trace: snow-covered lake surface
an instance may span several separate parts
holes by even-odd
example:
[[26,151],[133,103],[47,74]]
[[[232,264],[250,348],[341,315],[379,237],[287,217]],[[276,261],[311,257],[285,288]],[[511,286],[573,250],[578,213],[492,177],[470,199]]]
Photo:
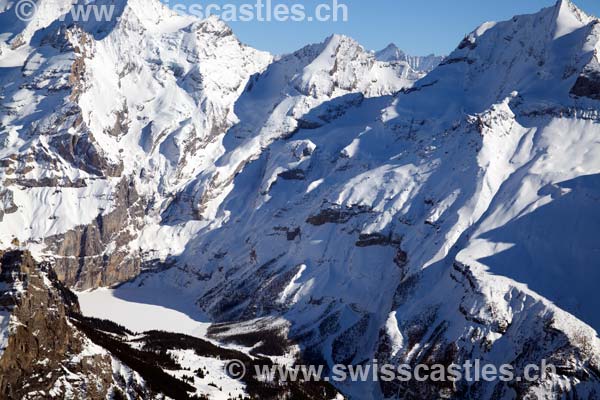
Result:
[[[207,319],[197,310],[189,306],[192,302],[182,296],[173,295],[165,296],[163,292],[158,297],[156,292],[143,288],[123,288],[111,289],[104,288],[91,291],[77,292],[82,312],[85,316],[111,320],[135,332],[142,332],[152,330],[160,330],[184,334],[205,339],[207,330],[210,324]],[[160,297],[160,305],[156,300]]]

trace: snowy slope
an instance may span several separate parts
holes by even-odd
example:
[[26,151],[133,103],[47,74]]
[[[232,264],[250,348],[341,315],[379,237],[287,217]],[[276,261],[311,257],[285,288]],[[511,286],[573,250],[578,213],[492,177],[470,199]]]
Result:
[[[74,23],[70,14],[51,0],[40,0],[35,18],[24,26],[7,24],[0,56],[1,103],[0,138],[1,178],[6,188],[0,192],[0,243],[5,246],[18,241],[40,257],[54,257],[59,277],[69,284],[85,288],[110,285],[137,275],[146,261],[162,260],[181,253],[190,237],[211,221],[199,221],[198,210],[187,190],[196,186],[201,178],[207,180],[219,174],[224,182],[265,144],[296,128],[297,121],[305,112],[327,100],[350,93],[375,96],[394,92],[411,85],[419,76],[406,64],[387,65],[379,62],[352,39],[336,36],[272,63],[272,56],[241,44],[226,24],[213,17],[203,21],[178,15],[157,1],[121,0],[115,3],[100,1],[96,5],[115,5],[116,21]],[[238,132],[259,130],[269,117],[273,123],[261,134],[250,137],[224,171],[215,171],[229,145],[225,135],[233,125]],[[277,87],[283,78],[287,89],[264,98],[265,112],[272,110],[273,116],[247,108],[257,100],[250,92],[250,79],[266,81],[265,87]],[[7,5],[0,19],[14,20],[14,4]]]
[[410,87],[421,75],[412,70],[406,63],[388,64],[377,61],[373,55],[352,39],[341,35],[333,35],[322,43],[308,46],[294,53],[276,60],[262,73],[252,78],[244,92],[236,103],[235,111],[240,120],[227,134],[224,139],[225,152],[211,166],[205,169],[184,191],[185,195],[175,200],[165,215],[167,221],[180,222],[181,217],[191,215],[200,216],[210,220],[214,218],[215,211],[232,187],[233,178],[248,162],[257,158],[266,146],[278,139],[293,135],[296,130],[306,126],[318,126],[325,121],[307,119],[310,112],[330,100],[337,99],[341,102],[361,102],[363,97],[372,97],[392,94],[404,88]]
[[[84,312],[140,329],[164,329],[167,322],[183,333],[202,336],[205,322],[221,323],[206,330],[216,339],[268,337],[289,347],[279,357],[298,349],[304,359],[317,363],[358,363],[371,359],[401,363],[463,362],[468,359],[522,365],[548,359],[561,367],[558,373],[530,385],[499,382],[442,387],[425,383],[340,385],[341,391],[362,399],[397,398],[410,391],[418,398],[519,398],[534,394],[591,398],[600,386],[596,283],[599,219],[600,24],[566,0],[536,13],[478,27],[434,70],[423,76],[421,61],[401,60],[392,47],[376,56],[348,37],[336,35],[277,59],[240,44],[226,25],[212,18],[202,22],[174,15],[156,2],[118,1],[121,18],[115,25],[63,25],[45,17],[29,40],[15,47],[10,35],[3,36],[1,63],[0,178],[0,238],[3,246],[23,244],[42,256],[54,256],[60,278],[79,289],[106,286],[138,276],[143,267],[157,268],[113,290],[83,293]],[[139,316],[157,314],[157,321],[140,321]],[[248,343],[258,350],[265,343]]]
[[[337,97],[306,112],[298,129],[271,141],[271,119],[248,140],[244,120],[224,139],[230,146],[216,166],[217,172],[187,192],[213,224],[205,228],[189,243],[175,268],[138,281],[146,287],[178,286],[198,296],[197,304],[217,321],[254,320],[279,314],[289,322],[288,337],[298,341],[307,358],[332,364],[376,358],[397,363],[441,360],[450,355],[454,361],[476,358],[495,363],[511,363],[519,366],[546,358],[594,376],[599,357],[595,295],[597,242],[592,233],[599,230],[596,176],[600,171],[597,91],[581,91],[582,80],[594,80],[597,72],[598,24],[566,0],[555,6],[505,22],[484,24],[469,35],[441,65],[410,88],[396,95],[371,98],[350,95]],[[501,398],[540,392],[549,396],[560,391],[575,391],[582,397],[591,396],[600,384],[594,377],[584,382],[568,371],[533,385],[479,384],[454,388],[457,399],[469,392],[488,399],[494,393]],[[401,388],[375,384],[341,387],[361,398],[379,398],[397,393]],[[440,396],[439,388],[412,382],[408,388],[424,397]],[[250,140],[261,143],[247,148]],[[526,350],[527,360],[517,357]]]
[[[237,120],[232,108],[250,76],[265,69],[272,57],[241,44],[225,24],[214,18],[203,21],[179,16],[158,2],[120,1],[115,4],[118,22],[73,24],[69,16],[60,21],[52,1],[41,0],[35,19],[19,31],[23,39],[16,46],[10,36],[3,36],[3,52],[0,56],[2,88],[0,95],[3,110],[0,127],[3,190],[0,217],[2,227],[0,238],[4,246],[16,241],[24,243],[39,255],[53,255],[63,258],[56,270],[65,281],[86,287],[110,284],[137,274],[140,268],[138,258],[154,249],[152,240],[134,243],[144,225],[157,226],[163,205],[178,188],[205,168],[222,152],[221,136]],[[164,257],[177,251],[178,243],[159,252],[151,251],[149,257]],[[90,231],[98,232],[88,245],[79,244]],[[2,19],[14,19],[13,8],[1,13]],[[85,259],[84,267],[77,270],[77,259]],[[191,228],[182,227],[176,231],[189,232]],[[34,28],[34,34],[22,33]]]
[[36,264],[30,254],[20,251],[0,252],[0,297],[2,312],[11,316],[0,356],[0,395],[4,399],[158,399],[208,399],[256,398],[275,400],[287,397],[311,399],[334,398],[337,392],[332,386],[322,383],[307,384],[296,382],[282,383],[275,386],[261,382],[248,376],[235,380],[227,372],[227,366],[232,359],[243,363],[247,369],[272,365],[272,361],[262,356],[253,356],[194,337],[162,331],[135,333],[114,322],[81,316],[77,296],[58,281],[49,264]]

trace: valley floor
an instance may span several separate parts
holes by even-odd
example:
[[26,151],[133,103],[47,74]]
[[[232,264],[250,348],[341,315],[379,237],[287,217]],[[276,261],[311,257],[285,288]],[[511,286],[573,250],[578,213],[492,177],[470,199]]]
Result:
[[111,289],[104,288],[90,291],[77,292],[82,313],[86,316],[95,318],[111,320],[135,332],[143,332],[153,330],[159,330],[183,334],[205,339],[209,325],[208,319],[197,310],[190,309],[185,305],[194,304],[188,299],[171,294],[167,296],[160,296],[163,304],[155,304],[157,296],[149,289]]

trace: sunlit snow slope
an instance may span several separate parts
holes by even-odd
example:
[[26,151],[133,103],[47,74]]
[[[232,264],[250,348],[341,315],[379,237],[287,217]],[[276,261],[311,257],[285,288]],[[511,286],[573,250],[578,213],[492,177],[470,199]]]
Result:
[[529,396],[594,398],[600,391],[599,303],[594,288],[599,280],[600,182],[600,23],[565,0],[534,14],[479,26],[426,77],[404,61],[373,54],[348,37],[336,35],[278,59],[240,44],[226,25],[213,18],[201,22],[175,15],[155,1],[118,1],[120,18],[116,24],[85,25],[56,22],[52,12],[25,26],[10,26],[1,41],[0,198],[0,236],[3,246],[21,244],[56,262],[60,279],[82,290],[134,279],[110,292],[112,302],[127,301],[155,309],[170,308],[170,315],[206,318],[217,324],[206,333],[225,342],[233,337],[261,349],[260,337],[276,337],[309,362],[355,364],[372,359],[399,364],[464,362],[469,359],[513,364],[522,375],[524,365],[547,360],[560,367],[537,382],[485,382],[438,385],[428,382],[339,384],[342,391],[361,399],[404,398],[525,398]]
[[[262,106],[226,134],[227,151],[185,191],[206,218],[214,222],[190,241],[174,269],[138,279],[134,284],[158,289],[171,284],[197,296],[199,307],[219,322],[258,320],[276,315],[288,323],[287,336],[300,344],[306,358],[325,363],[356,363],[373,358],[402,364],[479,358],[496,364],[509,363],[519,367],[546,359],[588,374],[584,381],[566,370],[534,384],[480,383],[449,388],[411,382],[404,385],[352,385],[342,388],[361,398],[392,397],[410,391],[422,397],[478,395],[482,398],[512,398],[540,392],[549,396],[564,391],[591,397],[598,389],[597,295],[599,216],[598,178],[600,171],[598,23],[565,0],[534,15],[518,16],[507,22],[484,24],[469,35],[443,63],[411,88],[392,96],[368,98],[360,94],[348,94],[307,110],[297,128],[272,140],[285,118],[260,119]],[[246,97],[272,103],[279,76],[268,70],[242,96],[236,107],[244,115]],[[171,211],[186,209],[182,201]]]

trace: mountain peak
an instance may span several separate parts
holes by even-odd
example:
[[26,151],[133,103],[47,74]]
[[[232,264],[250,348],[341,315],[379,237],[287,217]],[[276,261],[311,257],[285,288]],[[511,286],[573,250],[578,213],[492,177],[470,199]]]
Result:
[[590,23],[593,19],[580,9],[570,0],[558,0],[554,7],[554,13],[553,18],[556,24],[553,37],[556,39],[566,35]]
[[323,43],[323,48],[327,48],[331,46],[338,46],[342,44],[348,44],[354,46],[360,46],[360,44],[354,39],[348,36],[341,34],[332,34],[331,36],[327,37]]
[[216,16],[212,15],[207,18],[199,22],[196,26],[204,33],[210,34],[221,38],[234,35],[232,30],[230,26],[226,24],[223,20]]
[[554,7],[558,10],[566,10],[564,11],[576,9],[579,10],[576,5],[571,1],[573,0],[557,0]]
[[406,54],[393,43],[391,43],[383,49],[375,53],[376,58],[380,61],[388,62],[397,61],[404,61],[406,58]]
[[314,45],[313,49],[316,50],[316,54],[314,54],[316,58],[321,58],[321,61],[327,64],[336,59],[351,57],[350,54],[366,54],[368,53],[363,46],[354,39],[348,36],[340,34],[333,34],[325,39],[322,43]]
[[407,54],[394,43],[391,43],[383,49],[375,52],[375,58],[379,61],[391,63],[406,62],[414,71],[426,73],[432,70],[443,61],[444,57],[442,56],[437,56],[434,54],[430,54],[426,56],[415,56]]

